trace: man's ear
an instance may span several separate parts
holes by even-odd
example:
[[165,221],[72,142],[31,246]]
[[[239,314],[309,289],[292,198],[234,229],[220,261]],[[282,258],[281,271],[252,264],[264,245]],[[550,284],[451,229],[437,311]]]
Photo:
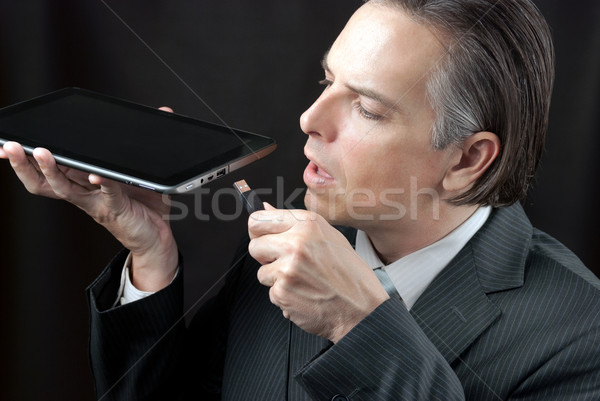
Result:
[[443,186],[446,191],[461,193],[469,189],[480,176],[488,169],[499,154],[501,145],[500,140],[496,134],[489,132],[479,132],[472,135],[465,140],[459,148],[454,159],[443,180]]

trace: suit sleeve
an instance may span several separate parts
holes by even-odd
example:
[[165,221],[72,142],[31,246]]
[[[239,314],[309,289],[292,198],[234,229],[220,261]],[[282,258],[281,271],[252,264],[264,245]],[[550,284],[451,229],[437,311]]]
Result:
[[340,341],[326,350],[302,368],[296,377],[314,400],[346,399],[351,400],[437,400],[444,401],[465,399],[461,383],[447,362],[430,341],[407,311],[401,299],[391,298],[380,306],[356,326]]
[[184,331],[183,312],[183,276],[182,271],[168,287],[142,300],[124,305],[113,307],[115,297],[117,293],[123,265],[128,252],[124,251],[116,256],[96,280],[87,290],[90,313],[90,362],[95,381],[97,398],[105,400],[144,399],[172,399],[177,386],[177,371]]
[[595,327],[568,342],[557,352],[552,355],[527,377],[520,384],[507,398],[512,401],[595,401],[600,400],[600,327]]
[[234,288],[238,283],[238,274],[246,259],[243,252],[247,245],[247,240],[241,242],[225,280],[225,284],[217,295],[202,303],[186,326],[187,314],[183,309],[183,296],[184,268],[181,256],[178,274],[169,286],[141,300],[114,307],[114,300],[119,288],[122,270],[128,251],[120,252],[87,290],[90,313],[90,361],[95,382],[97,398],[104,400],[175,400],[200,399],[204,401],[220,400],[229,313]]
[[[390,299],[380,306],[347,334],[341,341],[325,350],[302,368],[296,377],[314,400],[463,400],[467,398],[458,376],[397,299]],[[507,373],[505,377],[496,377],[495,382],[512,381],[511,388],[496,392],[489,386],[495,400],[523,401],[600,401],[600,329],[598,325],[598,308],[592,306],[586,309],[589,313],[578,310],[580,314],[561,318],[569,322],[575,332],[563,338],[564,330],[537,332],[537,345],[545,343],[540,336],[564,345],[549,352],[544,351],[542,346],[532,355],[523,351],[524,359],[513,361],[517,365],[498,364],[497,375]],[[488,399],[474,394],[472,387],[469,399]],[[522,372],[517,381],[508,372]],[[538,366],[527,373],[530,365]],[[476,367],[468,367],[474,374]]]

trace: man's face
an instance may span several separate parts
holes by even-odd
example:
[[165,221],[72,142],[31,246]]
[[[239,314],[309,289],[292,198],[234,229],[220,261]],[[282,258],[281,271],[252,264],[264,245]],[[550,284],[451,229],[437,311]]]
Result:
[[317,212],[331,222],[349,225],[364,229],[374,224],[381,225],[383,220],[416,219],[427,213],[431,219],[435,206],[434,190],[442,196],[441,182],[449,163],[449,151],[433,151],[431,144],[431,129],[434,118],[434,113],[426,98],[426,83],[431,69],[443,54],[443,47],[427,28],[412,21],[400,11],[384,6],[367,3],[354,14],[323,60],[327,86],[320,97],[301,117],[301,128],[309,136],[304,151],[310,161],[304,173],[304,180],[308,188],[305,200],[307,208]]

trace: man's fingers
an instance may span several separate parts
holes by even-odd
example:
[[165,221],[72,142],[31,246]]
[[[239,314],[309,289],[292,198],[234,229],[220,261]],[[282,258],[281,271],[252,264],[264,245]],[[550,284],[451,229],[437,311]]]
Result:
[[257,272],[257,278],[259,282],[263,285],[268,287],[272,287],[276,280],[275,274],[277,270],[273,266],[273,264],[268,264],[261,266]]
[[21,145],[15,142],[8,142],[4,145],[3,150],[10,162],[11,166],[19,179],[24,185],[29,192],[34,194],[57,198],[51,189],[47,184],[46,179],[39,169],[36,161],[31,159],[26,155],[24,150]]
[[90,183],[88,177],[90,173],[86,172],[72,168],[60,165],[57,165],[58,169],[71,181],[85,189],[89,191],[93,191],[99,189],[99,187]]
[[80,188],[76,187],[74,183],[67,178],[63,172],[59,169],[53,156],[47,149],[37,148],[33,152],[33,156],[45,178],[48,184],[56,196],[78,205],[79,207],[86,208],[86,204],[80,195],[82,195]]
[[280,289],[285,287],[284,283],[289,275],[288,267],[285,261],[277,260],[272,263],[266,264],[260,267],[257,273],[257,278],[260,283],[265,286],[273,287],[278,280],[282,280],[277,285],[281,287]]
[[9,160],[12,167],[20,167],[28,161],[24,150],[21,145],[15,142],[6,142],[3,147],[3,151]]
[[279,238],[275,235],[265,235],[250,241],[248,249],[251,256],[256,260],[263,265],[271,263],[279,258],[284,249],[279,242]]
[[264,209],[268,211],[272,211],[277,210],[274,206],[271,205],[267,202],[263,202]]
[[8,154],[4,151],[3,147],[0,147],[0,159],[6,159],[8,158]]
[[314,219],[315,215],[310,212],[303,210],[291,210],[275,209],[258,211],[251,214],[248,221],[248,229],[250,238],[253,239],[268,234],[277,234],[285,232],[289,230],[297,224],[309,220]]
[[257,273],[257,277],[259,282],[266,287],[269,287],[269,298],[271,303],[281,309],[284,317],[289,320],[291,314],[285,308],[284,304],[289,303],[285,301],[285,291],[283,291],[279,283],[276,284],[278,278],[279,268],[276,266],[277,262],[274,263],[262,266]]
[[100,189],[103,196],[103,201],[108,209],[110,209],[115,215],[119,215],[126,209],[127,203],[127,198],[124,194],[121,184],[117,182],[104,177],[99,176],[95,174],[90,174],[88,179],[91,184],[100,186]]
[[172,108],[165,106],[161,106],[163,107],[159,107],[159,110],[165,111],[171,113],[173,113],[174,112]]

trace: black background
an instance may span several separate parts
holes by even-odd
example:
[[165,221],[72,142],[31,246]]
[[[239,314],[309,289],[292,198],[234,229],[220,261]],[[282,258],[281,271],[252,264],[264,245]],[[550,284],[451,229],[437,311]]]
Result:
[[[253,188],[273,191],[262,198],[276,204],[303,186],[301,175],[306,162],[302,152],[305,137],[299,128],[298,117],[321,92],[317,82],[322,76],[319,60],[360,2],[355,0],[271,0],[167,1],[145,0],[118,1],[76,0],[3,0],[0,4],[0,107],[67,86],[78,86],[156,107],[169,105],[179,113],[271,136],[279,142],[279,149],[269,157],[211,184],[209,193],[175,198],[173,228],[186,261],[186,305],[191,308],[206,300],[205,292],[218,283],[246,226],[246,215],[237,212],[237,202],[229,190],[233,182],[244,177]],[[0,161],[1,204],[0,259],[1,350],[0,399],[12,400],[93,400],[93,386],[87,358],[88,316],[84,291],[120,246],[105,230],[76,208],[62,202],[32,196],[24,190],[5,161]],[[600,150],[598,135],[600,96],[600,3],[594,0],[577,1],[537,0],[539,6],[551,24],[557,50],[557,74],[547,148],[538,177],[525,206],[534,224],[569,245],[596,274],[600,274],[598,190],[599,172],[596,155]],[[226,214],[226,219],[217,219],[219,213]]]

